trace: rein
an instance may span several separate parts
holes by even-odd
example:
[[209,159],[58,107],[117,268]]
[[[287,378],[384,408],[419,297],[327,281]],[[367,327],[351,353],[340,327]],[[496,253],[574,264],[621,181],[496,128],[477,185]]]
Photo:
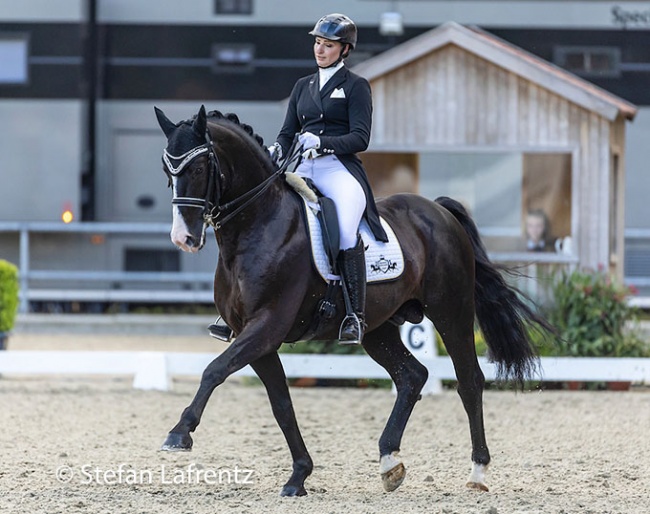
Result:
[[[191,207],[202,208],[204,223],[211,226],[216,230],[220,230],[223,225],[245,209],[266,191],[277,177],[285,173],[290,165],[300,157],[300,147],[296,147],[298,139],[296,135],[286,158],[274,173],[256,186],[228,203],[221,205],[217,205],[212,201],[217,192],[212,190],[218,187],[220,193],[225,179],[220,166],[209,131],[206,129],[205,139],[206,143],[192,149],[180,156],[173,156],[165,149],[163,153],[163,160],[168,169],[171,176],[179,176],[191,162],[200,155],[207,153],[210,165],[210,175],[205,199],[190,197],[178,197],[172,199],[172,204],[181,207]],[[177,166],[173,166],[172,160],[181,161]],[[227,211],[230,211],[222,219],[217,219]]]
[[[297,160],[300,154],[300,148],[296,149],[297,137],[296,137],[288,153],[287,157],[273,174],[255,187],[229,203],[217,207],[218,212],[214,216],[212,212],[205,218],[207,223],[217,230],[225,223],[238,214],[265,192],[274,180],[285,173],[290,165]],[[242,202],[244,202],[220,220],[216,221],[220,214],[231,209]]]

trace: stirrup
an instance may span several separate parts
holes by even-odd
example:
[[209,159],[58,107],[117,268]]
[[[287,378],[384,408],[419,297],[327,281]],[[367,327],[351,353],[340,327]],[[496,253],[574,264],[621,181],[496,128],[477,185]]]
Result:
[[214,338],[224,342],[231,342],[234,334],[233,330],[222,320],[221,315],[213,322],[215,323],[208,325],[209,335]]
[[[346,315],[341,324],[339,331],[339,338],[338,345],[360,345],[363,337],[363,324],[359,318],[354,312],[350,314]],[[349,334],[347,338],[343,338],[343,331],[351,322],[353,325],[352,329],[356,329],[356,337],[350,338]]]

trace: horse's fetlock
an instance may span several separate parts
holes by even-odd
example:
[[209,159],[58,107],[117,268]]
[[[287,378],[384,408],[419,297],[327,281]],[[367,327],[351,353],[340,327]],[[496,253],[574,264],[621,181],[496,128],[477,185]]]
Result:
[[423,388],[429,377],[429,371],[425,366],[421,365],[417,367],[415,375],[416,385],[419,386],[419,391]]
[[305,476],[305,477],[311,474],[313,470],[313,460],[309,457],[301,458],[294,461],[293,468],[294,472],[299,473]]

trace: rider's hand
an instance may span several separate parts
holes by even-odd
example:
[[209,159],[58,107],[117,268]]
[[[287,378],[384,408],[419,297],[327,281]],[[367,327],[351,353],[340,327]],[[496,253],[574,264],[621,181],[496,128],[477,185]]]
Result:
[[320,148],[320,138],[317,136],[309,132],[306,132],[299,135],[299,142],[303,149],[304,150],[316,149]]
[[279,143],[277,143],[277,142],[267,148],[270,155],[271,159],[274,164],[278,164],[277,163],[282,157],[283,150]]
[[299,135],[298,141],[302,147],[303,151],[302,156],[305,159],[314,159],[319,156],[317,149],[320,148],[320,138],[317,136],[309,132],[304,133]]
[[318,157],[319,155],[317,150],[313,148],[308,150],[307,150],[302,153],[302,157],[305,159],[314,159]]

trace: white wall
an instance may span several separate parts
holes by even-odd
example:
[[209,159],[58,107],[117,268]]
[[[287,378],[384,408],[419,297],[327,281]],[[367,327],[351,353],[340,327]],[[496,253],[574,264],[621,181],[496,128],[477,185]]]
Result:
[[[403,14],[404,24],[413,26],[436,25],[448,21],[498,27],[523,27],[622,28],[625,19],[627,29],[643,30],[650,28],[650,5],[646,2],[571,1],[553,0],[521,1],[461,0],[433,1],[413,0],[330,0],[326,3],[301,0],[255,0],[253,16],[214,15],[214,0],[97,0],[100,21],[115,23],[189,23],[258,25],[276,22],[309,26],[322,15],[331,12],[344,12],[363,25],[378,24],[381,14],[394,8]],[[0,19],[4,23],[26,21],[72,22],[83,20],[87,0],[3,0],[0,4]]]
[[0,19],[3,23],[24,21],[73,22],[79,21],[83,19],[84,8],[85,0],[19,0],[15,1],[7,0],[2,0],[0,3]]
[[79,216],[80,198],[80,183],[82,136],[82,102],[73,100],[0,100],[0,118],[3,124],[3,135],[0,139],[0,178],[2,182],[0,189],[0,221],[60,221],[65,204],[69,203],[76,215]]
[[[405,0],[394,1],[384,0],[330,0],[326,3],[301,0],[255,0],[253,16],[214,15],[214,0],[193,0],[189,2],[174,0],[99,0],[99,18],[106,22],[158,23],[188,23],[256,25],[277,22],[307,26],[314,23],[320,16],[332,12],[346,13],[358,23],[364,25],[378,24],[381,13],[394,9],[402,13],[405,24],[414,26],[435,25],[448,21],[499,27],[523,27],[622,28],[622,18],[632,19],[635,13],[647,14],[650,9],[650,5],[644,2],[571,1],[553,0],[524,1],[454,0],[441,1]],[[646,29],[650,26],[650,22],[628,22],[627,29]],[[20,0],[26,3],[36,3],[38,0]],[[613,9],[617,9],[618,17],[613,13]]]
[[[167,141],[158,124],[153,109],[154,105],[162,109],[171,120],[176,122],[190,118],[198,112],[202,102],[142,101],[102,101],[98,108],[97,163],[97,190],[103,193],[97,195],[97,213],[99,221],[150,221],[163,222],[168,221],[171,212],[169,192],[166,179],[162,171],[161,156]],[[274,142],[284,117],[282,104],[275,102],[210,102],[205,104],[207,111],[217,109],[224,113],[231,112],[236,113],[242,122],[248,123],[269,145]],[[142,209],[136,206],[137,197],[148,195],[157,200],[153,209]]]

